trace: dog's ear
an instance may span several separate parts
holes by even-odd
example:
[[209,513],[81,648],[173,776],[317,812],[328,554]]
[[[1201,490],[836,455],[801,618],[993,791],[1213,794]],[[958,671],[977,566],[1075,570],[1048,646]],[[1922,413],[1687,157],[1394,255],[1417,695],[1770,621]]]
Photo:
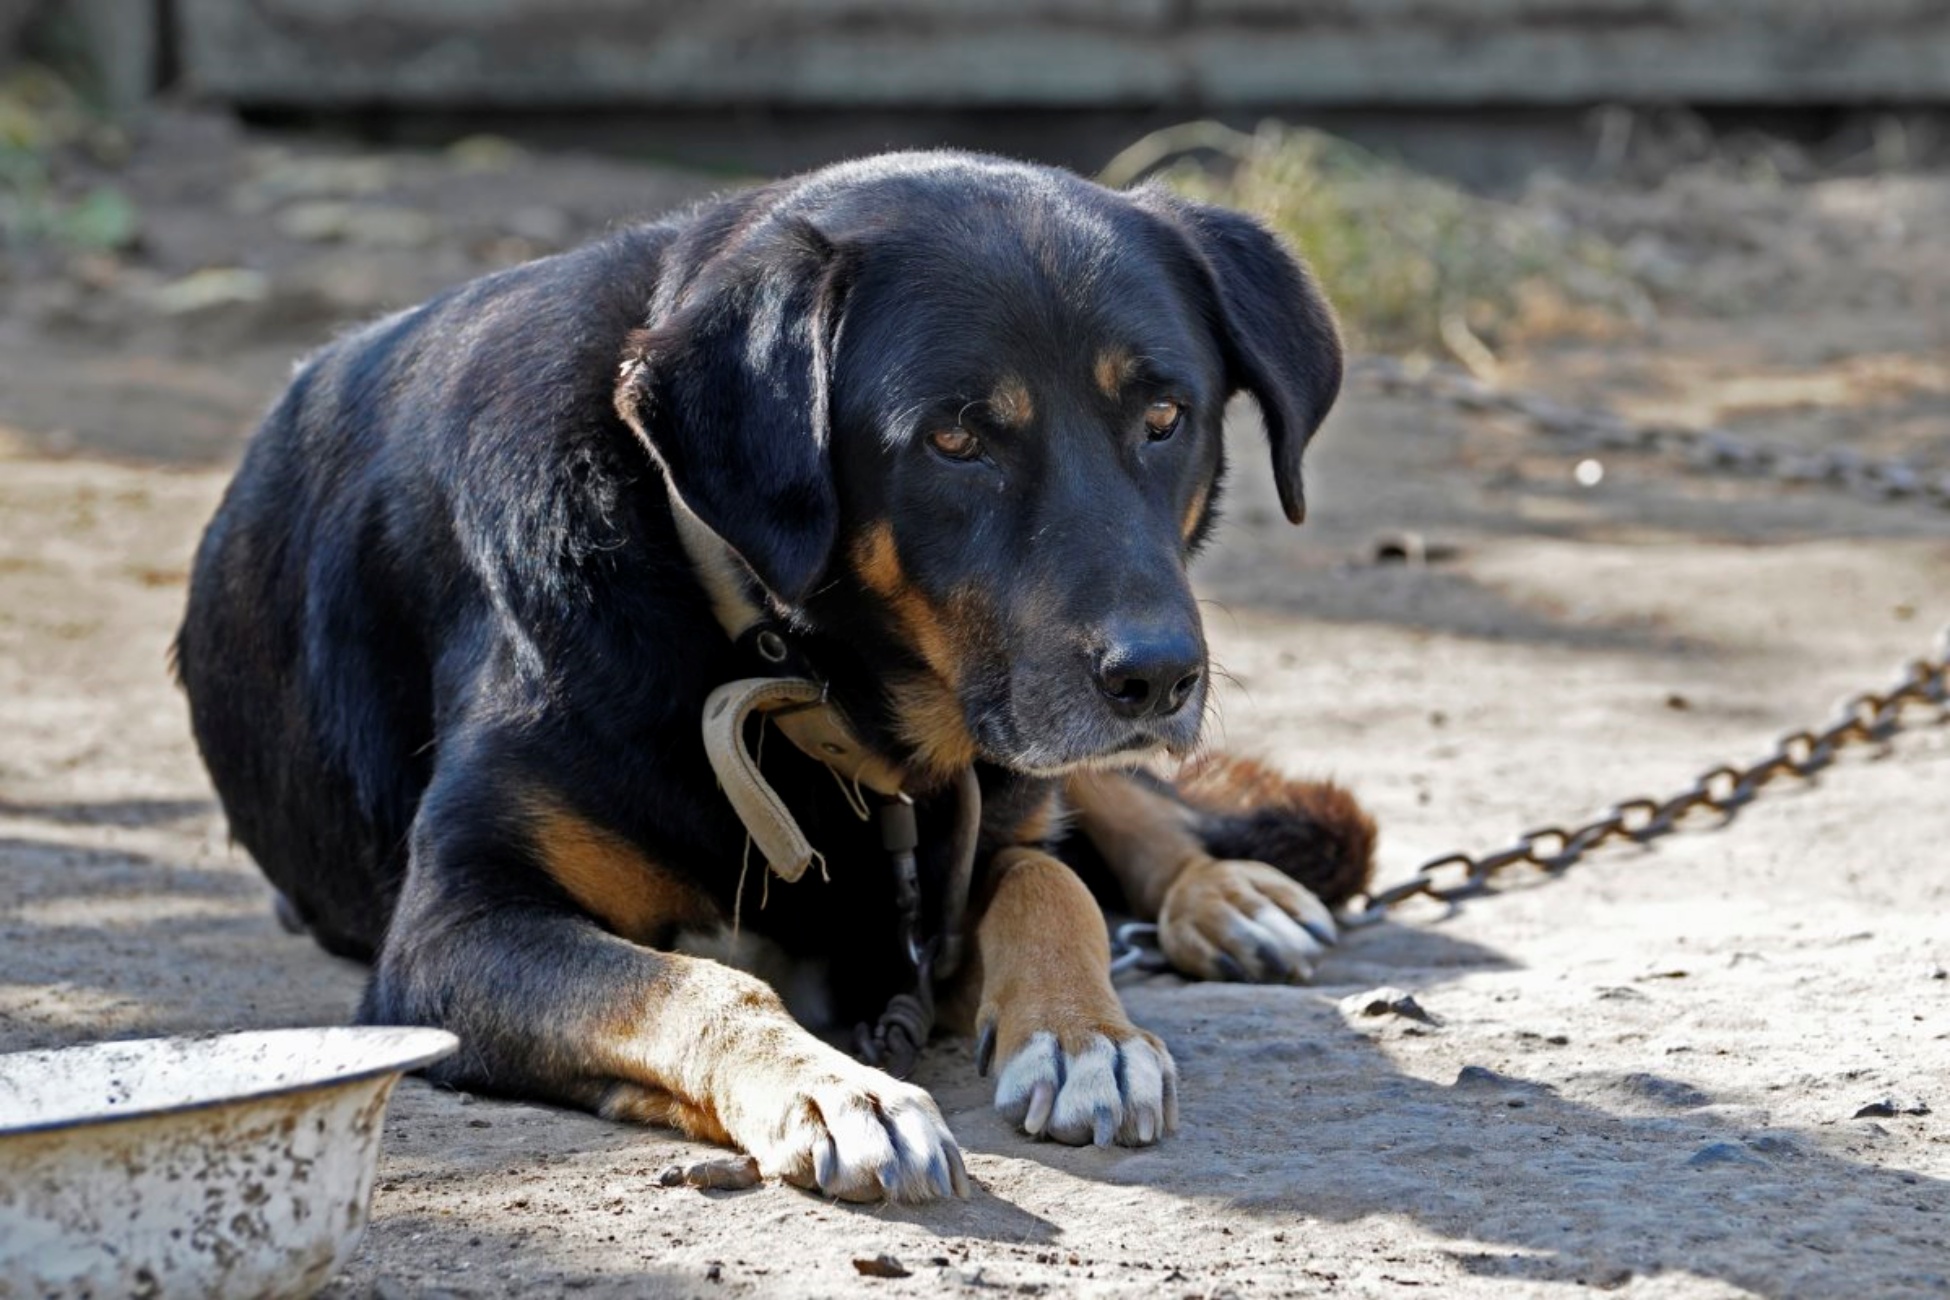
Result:
[[771,221],[717,249],[668,305],[653,306],[652,321],[627,339],[616,399],[618,412],[650,449],[682,504],[730,545],[768,590],[788,606],[802,602],[828,563],[838,527],[838,507],[830,460],[830,347],[839,306],[843,258],[815,228],[805,222]]
[[1284,511],[1292,523],[1301,523],[1306,510],[1301,467],[1304,450],[1336,400],[1343,378],[1343,350],[1334,314],[1305,265],[1268,229],[1250,217],[1221,207],[1185,200],[1155,185],[1132,194],[1142,205],[1165,216],[1191,244],[1213,286],[1221,319],[1218,323],[1233,388],[1249,390],[1259,406],[1270,443],[1276,483]]

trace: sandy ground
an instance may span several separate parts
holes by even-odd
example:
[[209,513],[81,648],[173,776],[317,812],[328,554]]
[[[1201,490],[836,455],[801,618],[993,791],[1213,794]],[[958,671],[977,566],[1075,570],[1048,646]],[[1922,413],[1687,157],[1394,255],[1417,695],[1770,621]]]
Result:
[[[837,1206],[780,1186],[733,1194],[660,1188],[659,1170],[701,1150],[666,1133],[403,1084],[393,1105],[370,1234],[332,1295],[1381,1295],[1880,1296],[1950,1293],[1950,726],[1915,713],[1911,731],[1714,826],[1445,911],[1425,904],[1348,941],[1309,988],[1210,987],[1155,975],[1128,986],[1133,1013],[1169,1041],[1183,1072],[1184,1130],[1151,1151],[1079,1151],[1021,1140],[993,1115],[965,1044],[940,1043],[923,1065],[981,1188],[968,1202],[913,1210]],[[1880,683],[1950,616],[1950,516],[1622,457],[1592,489],[1539,437],[1418,399],[1353,392],[1318,446],[1307,528],[1278,525],[1250,418],[1238,421],[1233,519],[1203,571],[1216,654],[1230,674],[1221,741],[1351,783],[1380,818],[1384,879],[1429,856],[1680,786],[1715,760],[1756,756],[1782,728],[1820,720],[1841,692]],[[447,248],[454,221],[499,222],[454,256],[397,256],[406,226],[319,241],[281,191],[253,206],[268,156],[230,138],[197,152],[232,199],[219,215],[170,235],[168,203],[142,263],[15,280],[0,328],[0,1050],[138,1034],[343,1021],[363,974],[278,930],[252,863],[229,846],[163,664],[190,550],[249,421],[297,350],[341,320],[521,251],[693,192],[697,182],[574,160],[500,160],[500,184],[443,210],[420,188],[421,248]],[[1904,177],[1798,187],[1762,199],[1729,187],[1631,218],[1664,238],[1735,225],[1780,235],[1708,250],[1729,302],[1680,304],[1643,336],[1513,357],[1510,381],[1643,414],[1731,420],[1756,436],[1855,443],[1950,468],[1950,265],[1923,217],[1950,211],[1950,183]],[[271,296],[194,309],[155,295],[255,230],[281,231],[250,246]],[[1374,536],[1410,527],[1456,551],[1426,568],[1374,563]],[[1385,984],[1413,991],[1438,1024],[1358,1014],[1359,994]],[[422,163],[393,160],[374,178],[307,183],[410,191]],[[887,1253],[913,1276],[862,1280],[852,1261]]]

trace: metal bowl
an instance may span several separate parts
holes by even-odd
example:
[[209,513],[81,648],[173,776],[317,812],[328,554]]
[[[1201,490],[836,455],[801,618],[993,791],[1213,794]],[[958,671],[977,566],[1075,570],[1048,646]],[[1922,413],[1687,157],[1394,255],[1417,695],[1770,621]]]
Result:
[[445,1057],[459,1046],[446,1031],[414,1028],[324,1028],[128,1041],[0,1056],[0,1298],[68,1296],[306,1296],[319,1289],[350,1256],[366,1225],[387,1099],[402,1072]]

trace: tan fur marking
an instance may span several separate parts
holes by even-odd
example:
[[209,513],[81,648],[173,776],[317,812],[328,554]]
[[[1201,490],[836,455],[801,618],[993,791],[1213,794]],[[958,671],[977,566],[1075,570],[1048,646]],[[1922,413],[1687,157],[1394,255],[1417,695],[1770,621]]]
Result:
[[1034,418],[1034,405],[1027,386],[1017,377],[1009,376],[998,382],[988,399],[987,405],[993,418],[1006,427],[1020,429],[1027,427]]
[[863,583],[886,602],[911,643],[926,664],[952,688],[960,680],[961,660],[942,612],[909,582],[898,556],[890,523],[883,521],[870,526],[853,545],[853,564]]
[[1187,511],[1181,521],[1181,535],[1188,540],[1194,535],[1203,519],[1210,496],[1210,483],[1203,483],[1196,490]]
[[996,1060],[1009,1060],[1036,1032],[1051,1031],[1066,1051],[1080,1051],[1099,1033],[1117,1042],[1136,1033],[1111,983],[1108,935],[1102,912],[1084,884],[1068,866],[1039,849],[1011,848],[998,853],[991,867],[992,891],[976,929],[982,968],[982,1020],[996,1023]]
[[1058,792],[1053,789],[1010,834],[1009,839],[1012,844],[1033,847],[1047,844],[1060,830],[1065,809]]
[[890,523],[883,520],[870,525],[854,542],[852,552],[854,569],[868,589],[884,597],[890,597],[904,588],[906,580],[898,555]]
[[1136,370],[1135,358],[1123,347],[1110,347],[1099,352],[1093,366],[1093,375],[1097,388],[1107,398],[1116,399]]
[[977,755],[975,740],[968,730],[962,707],[955,694],[941,683],[923,676],[893,682],[888,686],[896,718],[896,729],[902,740],[913,749],[922,777],[943,781],[973,763]]
[[[928,1104],[922,1092],[857,1062],[817,1038],[792,1019],[774,991],[757,978],[707,959],[637,950],[647,961],[648,978],[632,989],[591,990],[610,1001],[609,1015],[582,1038],[583,1066],[593,1077],[614,1080],[595,1104],[598,1112],[617,1119],[673,1124],[693,1136],[738,1145],[756,1158],[762,1173],[806,1187],[816,1183],[815,1153],[827,1145],[828,1123],[842,1123],[848,1113],[869,1119]],[[864,1184],[835,1192],[846,1199],[876,1199],[880,1189]],[[908,1185],[902,1199],[924,1199],[917,1186]]]
[[885,601],[905,636],[932,674],[892,681],[888,686],[900,737],[913,751],[923,779],[943,780],[975,761],[976,749],[955,690],[961,675],[962,657],[946,616],[910,583],[899,560],[890,524],[881,521],[867,528],[851,547],[853,567],[866,587]]
[[629,1083],[613,1084],[597,1108],[597,1113],[604,1118],[617,1122],[676,1128],[692,1137],[707,1141],[729,1144],[733,1141],[711,1108],[687,1103],[660,1088],[649,1088]]
[[1178,802],[1145,786],[1128,773],[1084,770],[1067,778],[1065,793],[1081,827],[1099,850],[1139,917],[1155,919],[1170,888],[1187,867],[1211,860],[1191,828],[1195,814]]
[[531,832],[545,870],[580,905],[616,934],[641,942],[674,925],[703,925],[716,921],[717,909],[698,888],[655,863],[629,842],[553,802],[542,802],[530,812]]

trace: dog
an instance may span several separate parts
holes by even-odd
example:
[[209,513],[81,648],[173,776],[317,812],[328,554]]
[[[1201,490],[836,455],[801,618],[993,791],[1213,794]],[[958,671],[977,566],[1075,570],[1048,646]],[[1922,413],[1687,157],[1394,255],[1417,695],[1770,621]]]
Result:
[[[279,892],[285,917],[331,952],[372,963],[360,1021],[448,1027],[463,1048],[427,1073],[441,1084],[561,1103],[738,1147],[768,1175],[842,1199],[916,1201],[968,1193],[961,1153],[929,1095],[835,1045],[849,1023],[870,1059],[905,995],[914,1039],[934,1021],[974,1036],[999,1109],[1028,1135],[1069,1143],[1151,1144],[1177,1125],[1177,1069],[1165,1044],[1130,1021],[1113,986],[1104,899],[1160,926],[1162,952],[1186,976],[1228,980],[1304,979],[1335,935],[1328,906],[1366,887],[1375,829],[1344,789],[1209,755],[1166,781],[1142,765],[1195,754],[1209,687],[1208,651],[1186,570],[1217,518],[1226,400],[1244,390],[1259,406],[1284,513],[1303,519],[1302,453],[1338,394],[1343,362],[1336,321],[1305,265],[1255,220],[1151,186],[1114,192],[1061,170],[960,153],[918,151],[856,161],[735,193],[554,257],[494,273],[335,340],[303,363],[256,433],[199,547],[174,659],[198,744],[233,831]],[[752,860],[781,838],[811,847],[794,862]]]

